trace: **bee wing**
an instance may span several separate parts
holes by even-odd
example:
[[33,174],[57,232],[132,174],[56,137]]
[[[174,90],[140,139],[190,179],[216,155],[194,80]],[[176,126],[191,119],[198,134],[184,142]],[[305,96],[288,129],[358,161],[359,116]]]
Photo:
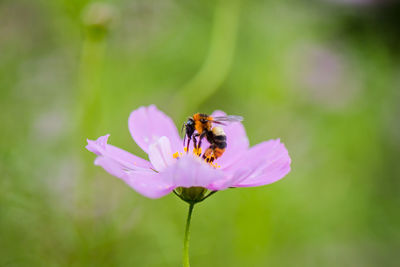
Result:
[[225,126],[230,123],[234,122],[238,122],[243,121],[243,117],[239,116],[232,115],[228,115],[226,116],[221,116],[213,117],[213,118],[212,122],[216,124],[224,125]]
[[215,123],[225,125],[225,123],[238,122],[244,121],[242,116],[230,115],[226,115],[228,116],[223,116],[213,117],[213,121],[211,122]]

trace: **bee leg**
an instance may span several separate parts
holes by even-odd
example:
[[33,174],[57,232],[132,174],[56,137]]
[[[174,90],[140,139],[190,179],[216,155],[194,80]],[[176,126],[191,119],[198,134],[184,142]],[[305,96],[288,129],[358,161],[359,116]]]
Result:
[[208,164],[210,161],[210,157],[206,156],[203,154],[203,158]]
[[200,135],[199,139],[198,148],[200,148],[202,143],[202,139],[205,137],[206,133],[204,132]]
[[200,148],[202,143],[202,138],[200,137],[199,139],[198,148]]
[[202,157],[208,164],[210,161],[210,159],[212,151],[211,147],[209,147],[209,149],[208,147],[204,153],[203,153]]
[[188,137],[187,147],[186,148],[186,152],[189,152],[189,148],[191,140],[191,137]]
[[193,136],[193,141],[194,149],[198,148],[197,147],[197,141],[196,136]]
[[197,149],[198,148],[197,141],[196,137],[199,137],[201,135],[197,133],[196,132],[193,136],[194,149]]

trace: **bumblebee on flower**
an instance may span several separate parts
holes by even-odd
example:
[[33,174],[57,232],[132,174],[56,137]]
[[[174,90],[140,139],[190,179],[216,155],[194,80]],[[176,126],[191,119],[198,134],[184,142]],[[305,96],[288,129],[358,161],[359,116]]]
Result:
[[[290,171],[290,158],[286,149],[279,139],[263,142],[249,149],[249,143],[243,126],[239,117],[233,118],[220,111],[214,112],[210,117],[220,124],[228,142],[226,149],[220,157],[213,157],[212,161],[216,166],[212,166],[206,162],[207,156],[206,151],[210,149],[210,142],[201,142],[202,137],[194,147],[194,153],[185,153],[185,149],[189,148],[189,139],[185,147],[172,120],[153,105],[146,107],[141,107],[131,113],[128,122],[130,132],[134,140],[148,155],[149,161],[145,160],[107,143],[109,135],[103,136],[94,141],[89,139],[86,149],[98,155],[94,163],[102,167],[111,174],[121,179],[139,193],[150,198],[158,198],[170,193],[177,188],[201,187],[213,191],[218,191],[233,187],[246,187],[266,185],[282,178]],[[216,118],[231,118],[233,122],[227,125]],[[199,151],[205,151],[204,159],[198,156]],[[193,131],[192,135],[201,136],[203,132]],[[187,131],[185,136],[189,137]],[[214,120],[207,120],[208,123]]]

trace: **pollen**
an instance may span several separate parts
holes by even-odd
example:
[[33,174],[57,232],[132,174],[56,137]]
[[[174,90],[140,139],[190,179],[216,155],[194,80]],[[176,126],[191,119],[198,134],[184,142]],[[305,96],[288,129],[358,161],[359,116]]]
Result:
[[[216,168],[220,168],[221,166],[214,162],[210,160],[209,156],[208,158],[207,158],[203,160],[211,166],[211,167]],[[192,151],[193,154],[199,157],[200,157],[202,153],[202,149],[200,148],[194,148]],[[184,153],[178,151],[174,153],[173,156],[174,159],[178,159],[183,156],[184,156]],[[185,153],[187,152],[186,146],[184,149]]]
[[210,165],[211,166],[215,168],[220,168],[221,166],[216,163],[209,162],[211,163],[209,163]]
[[200,156],[202,152],[202,151],[201,147],[197,148],[194,148],[193,150],[193,154],[198,155],[196,156]]

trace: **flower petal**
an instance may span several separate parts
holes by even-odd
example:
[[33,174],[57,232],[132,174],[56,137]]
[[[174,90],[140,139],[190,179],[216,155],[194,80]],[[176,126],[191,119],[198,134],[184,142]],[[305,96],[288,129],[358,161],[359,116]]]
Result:
[[175,187],[163,180],[162,176],[160,174],[150,170],[151,171],[131,171],[127,172],[126,176],[124,179],[126,183],[139,193],[147,197],[152,198],[159,198],[170,193]]
[[224,179],[224,175],[222,171],[215,169],[206,163],[200,158],[191,154],[187,154],[177,160],[176,163],[168,167],[162,172],[160,173],[165,181],[169,183],[173,184],[177,187],[189,187],[198,186],[202,187],[209,188],[212,183],[216,181]]
[[158,141],[154,143],[149,146],[149,159],[155,169],[156,170],[160,172],[168,166],[172,164],[175,160],[173,157],[173,154],[171,149],[171,145],[169,140],[167,137],[163,136]]
[[[151,163],[145,160],[135,156],[119,148],[107,144],[107,142],[109,135],[99,137],[96,141],[88,140],[87,149],[99,155],[95,160],[95,164],[102,167],[111,174],[122,179],[130,186],[138,192],[143,195],[150,198],[159,198],[171,192],[175,188],[171,185],[166,183],[157,172],[152,170],[153,167]],[[161,142],[163,146],[166,141],[164,139]]]
[[240,161],[240,164],[235,164],[226,170],[232,174],[230,187],[246,187],[266,185],[274,182],[284,177],[290,170],[290,166],[291,160],[288,154],[288,151],[278,138],[277,140],[272,140],[258,144],[250,149],[245,154]]
[[223,190],[229,187],[234,187],[231,185],[238,183],[238,182],[243,180],[243,177],[247,177],[250,174],[251,170],[247,169],[241,169],[233,173],[225,173],[225,177],[223,180],[219,180],[215,181],[210,185],[209,189],[211,190],[215,190],[220,191],[218,190]]
[[101,156],[100,156],[96,158],[94,164],[98,166],[100,166],[105,170],[112,175],[121,179],[123,179],[126,173],[125,169],[119,164],[115,161],[109,158]]
[[151,163],[128,152],[114,146],[107,144],[108,139],[110,135],[100,136],[97,140],[87,140],[88,144],[86,147],[88,150],[100,156],[95,160],[95,164],[101,166],[108,172],[113,175],[117,177],[122,178],[124,170],[130,170],[149,169],[153,167]]
[[[226,150],[222,156],[216,161],[221,167],[223,169],[236,162],[240,158],[242,157],[244,153],[248,150],[249,143],[244,127],[241,122],[233,122],[235,123],[230,123],[225,126],[221,126],[226,134],[227,140],[227,146]],[[211,116],[215,117],[220,116],[226,116],[226,113],[219,111],[214,111]],[[204,152],[207,147],[202,149]]]
[[149,152],[149,146],[154,143],[158,141],[162,136],[166,136],[170,140],[172,149],[174,151],[182,151],[183,147],[183,142],[179,136],[178,131],[175,125],[171,119],[161,111],[157,109],[155,105],[153,105],[146,107],[141,107],[133,111],[130,115],[128,122],[129,129],[132,136],[136,143],[147,153]]

